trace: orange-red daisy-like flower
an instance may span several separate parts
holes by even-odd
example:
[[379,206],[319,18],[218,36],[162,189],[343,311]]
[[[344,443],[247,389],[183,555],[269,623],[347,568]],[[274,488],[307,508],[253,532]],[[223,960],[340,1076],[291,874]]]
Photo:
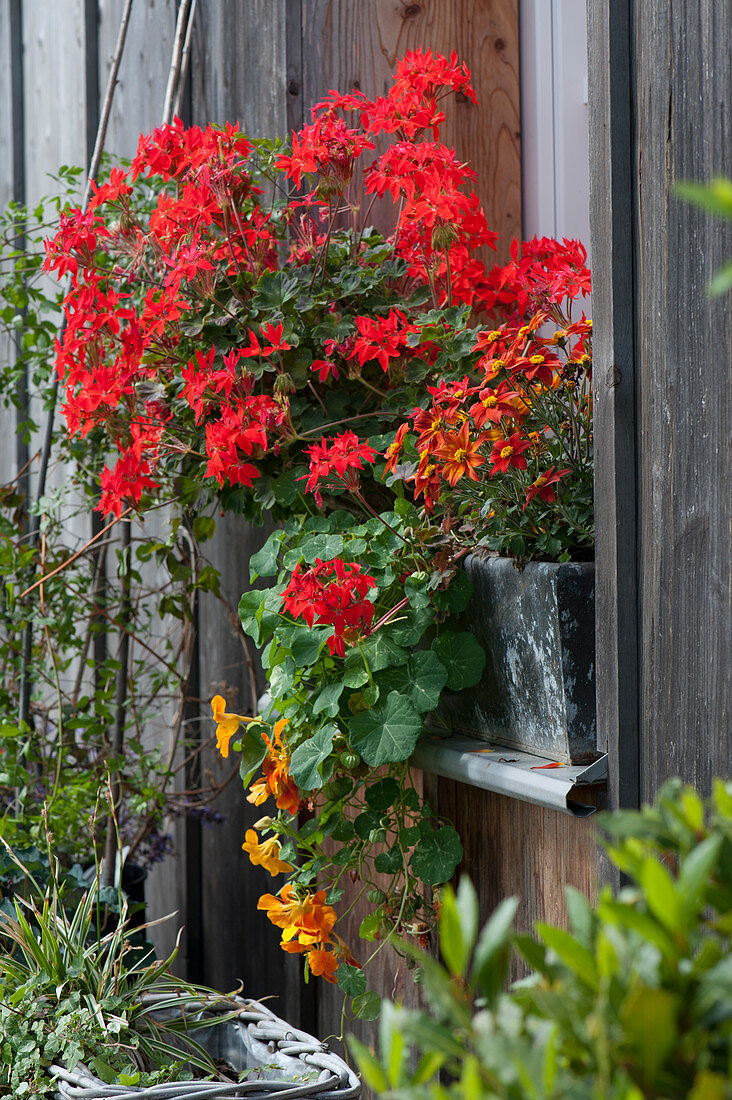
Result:
[[504,386],[500,386],[495,389],[488,387],[480,390],[477,402],[470,407],[469,411],[477,428],[482,428],[487,421],[497,424],[504,417],[520,418],[522,414],[516,406],[520,401],[520,396],[517,391],[511,390]]
[[474,481],[478,481],[478,476],[475,472],[476,468],[484,464],[486,460],[485,456],[480,453],[480,448],[485,439],[483,434],[471,440],[468,422],[466,420],[458,432],[450,433],[444,433],[441,444],[437,449],[436,454],[442,462],[442,475],[453,488],[464,475]]
[[548,503],[552,503],[555,499],[555,494],[554,485],[566,474],[570,472],[569,468],[558,470],[553,466],[543,474],[536,478],[526,491],[526,498],[523,510],[525,511],[527,506],[534,497],[539,496],[540,499]]
[[510,466],[526,470],[527,462],[522,453],[531,446],[531,440],[523,437],[518,433],[514,433],[508,438],[501,438],[495,441],[490,455],[491,469],[490,473],[491,477],[498,473],[506,472]]
[[387,460],[385,467],[385,474],[394,470],[402,449],[405,437],[409,431],[409,423],[403,423],[398,429],[394,441],[386,449],[385,453]]

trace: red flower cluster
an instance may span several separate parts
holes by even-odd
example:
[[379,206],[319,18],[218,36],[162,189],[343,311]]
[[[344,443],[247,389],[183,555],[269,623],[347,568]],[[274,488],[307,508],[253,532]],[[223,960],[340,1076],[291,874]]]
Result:
[[376,588],[376,582],[355,563],[346,563],[339,558],[324,562],[317,558],[314,565],[302,571],[300,565],[297,566],[282,597],[283,607],[295,618],[302,618],[310,628],[316,623],[333,626],[335,632],[328,639],[328,647],[332,655],[344,656],[346,643],[353,644],[361,634],[368,630],[373,618],[374,605],[368,598],[369,591]]
[[[574,242],[531,241],[507,266],[488,273],[475,251],[496,241],[469,183],[474,175],[439,139],[443,99],[458,92],[476,102],[468,70],[456,60],[414,49],[400,61],[389,94],[371,101],[360,92],[328,94],[276,165],[300,187],[306,175],[313,177],[313,191],[292,201],[276,219],[263,210],[248,170],[252,146],[236,127],[185,127],[179,119],[141,137],[130,171],[114,169],[107,183],[96,186],[88,212],[69,211],[47,248],[46,269],[71,277],[72,287],[64,302],[66,325],[56,364],[65,385],[64,414],[71,434],[101,428],[118,457],[104,472],[101,510],[119,515],[126,505],[138,506],[181,465],[218,486],[254,485],[265,457],[302,438],[290,412],[309,402],[319,415],[327,409],[317,389],[341,378],[379,397],[399,385],[412,364],[429,369],[437,352],[408,315],[414,285],[428,286],[434,305],[466,303],[477,309],[496,306],[514,323],[513,313],[535,312],[538,299],[550,316],[562,299],[586,292],[589,284],[583,249]],[[406,261],[394,283],[399,303],[384,316],[383,298],[371,315],[344,299],[332,303],[333,325],[299,327],[298,310],[285,304],[298,294],[298,280],[276,282],[270,272],[282,273],[277,247],[289,235],[297,239],[286,265],[314,264],[310,289],[328,275],[328,251],[341,209],[355,212],[349,262],[358,265],[365,237],[356,212],[368,205],[368,196],[390,196],[400,209],[391,247],[393,258]],[[488,370],[480,387],[469,386],[474,427],[486,437],[464,439],[461,398],[434,394],[438,428],[417,424],[425,459],[417,476],[417,490],[433,500],[441,468],[451,485],[486,462],[478,451],[507,417],[520,420],[523,392],[509,376],[497,389]],[[347,433],[310,445],[307,487],[321,504],[320,487],[329,481],[358,491],[358,472],[376,453]],[[503,350],[527,383],[549,386],[559,367],[557,357],[505,328],[496,346],[480,346],[481,362]],[[160,189],[152,208],[138,179],[155,179]],[[375,156],[377,136],[393,136],[386,150]],[[353,171],[358,160],[369,160],[360,174]],[[377,363],[386,378],[373,374]]]
[[306,480],[306,491],[313,493],[318,507],[322,506],[321,487],[329,483],[353,491],[359,491],[358,471],[362,470],[364,462],[372,463],[378,455],[367,443],[361,442],[353,431],[347,431],[329,441],[326,437],[321,444],[313,444],[306,450],[310,457],[310,473],[299,480]]

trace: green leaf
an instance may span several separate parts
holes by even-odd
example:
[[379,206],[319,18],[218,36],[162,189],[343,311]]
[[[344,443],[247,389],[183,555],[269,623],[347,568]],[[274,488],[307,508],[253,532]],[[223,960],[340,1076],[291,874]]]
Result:
[[362,648],[369,666],[372,672],[380,671],[391,666],[399,666],[405,664],[409,657],[409,652],[390,639],[384,630],[379,630],[364,642]]
[[343,681],[326,685],[320,692],[315,699],[312,706],[312,712],[314,716],[324,712],[329,717],[334,717],[338,714],[339,708],[339,699],[344,689]]
[[597,967],[593,954],[568,932],[539,922],[536,925],[536,930],[547,946],[551,948],[566,966],[575,973],[580,980],[592,990],[597,989],[598,981]]
[[372,1090],[375,1095],[383,1095],[387,1093],[389,1087],[389,1083],[380,1062],[370,1050],[353,1036],[349,1036],[348,1044],[356,1060],[360,1074],[368,1087]]
[[410,862],[410,867],[413,874],[429,885],[441,884],[449,879],[462,858],[463,851],[459,836],[453,826],[447,825],[435,830],[430,830],[423,835],[415,847]]
[[632,991],[621,1006],[619,1015],[627,1037],[635,1048],[641,1062],[644,1077],[651,1083],[676,1046],[678,1035],[678,1017],[680,1002],[678,995],[667,990],[643,986]]
[[447,687],[452,690],[459,691],[473,686],[479,682],[485,666],[486,653],[471,633],[464,632],[458,633],[446,631],[432,643],[432,650],[447,670]]
[[649,857],[643,861],[640,871],[639,880],[649,909],[661,924],[672,933],[681,931],[683,922],[680,898],[673,880],[664,866],[656,859]]
[[467,608],[473,593],[473,586],[471,580],[463,570],[459,570],[455,574],[446,588],[438,588],[433,595],[434,602],[439,610],[452,614],[460,613]]
[[400,792],[400,787],[396,780],[390,777],[386,777],[369,786],[365,792],[365,800],[369,807],[375,810],[382,812],[393,806]]
[[374,868],[379,873],[394,875],[402,868],[402,855],[399,847],[395,846],[377,855],[374,860]]
[[698,845],[684,858],[678,874],[677,887],[681,903],[682,917],[685,924],[704,907],[706,899],[706,889],[722,848],[723,838],[720,833],[708,837]]
[[410,609],[403,620],[398,619],[389,624],[388,631],[390,638],[400,646],[413,647],[419,644],[422,638],[434,620],[434,612],[431,605],[417,610]]
[[352,1011],[357,1018],[365,1020],[373,1020],[378,1017],[381,1009],[381,1000],[375,992],[369,991],[353,998],[352,1005]]
[[438,704],[440,695],[448,680],[448,672],[441,660],[430,650],[415,652],[407,663],[407,672],[411,682],[409,688],[409,696],[417,711],[423,713],[433,710]]
[[493,969],[497,956],[505,951],[509,943],[512,928],[519,901],[517,897],[510,897],[501,901],[482,930],[475,949],[471,977],[473,982],[478,988],[491,989],[495,988]]
[[338,732],[337,727],[329,724],[296,748],[292,754],[290,761],[290,773],[297,786],[303,790],[310,791],[321,787],[323,782],[318,768],[331,752],[334,735]]
[[276,532],[266,540],[266,544],[249,559],[250,582],[254,582],[260,576],[266,577],[275,575],[277,571],[277,564],[281,541],[283,537],[283,532]]
[[352,746],[370,767],[378,767],[386,763],[407,759],[413,751],[422,729],[422,721],[410,700],[392,691],[372,709],[358,714],[350,724],[350,739]]
[[468,878],[462,877],[457,894],[448,886],[442,891],[441,913],[439,925],[439,938],[442,955],[453,976],[464,977],[477,935],[478,919],[478,906],[477,895]]
[[288,507],[293,503],[301,489],[296,479],[306,471],[302,468],[298,467],[287,471],[277,478],[272,481],[272,489],[277,503],[283,507]]
[[327,628],[306,627],[301,627],[292,635],[291,650],[293,659],[299,667],[311,666],[317,661],[322,647],[332,632]]
[[248,786],[253,775],[265,757],[267,749],[266,745],[257,727],[250,724],[246,725],[240,739],[240,773],[244,786]]
[[380,932],[381,922],[378,916],[374,913],[370,913],[362,920],[359,929],[359,936],[368,941],[373,941]]
[[347,995],[354,996],[358,996],[366,993],[366,976],[360,968],[348,964],[342,963],[338,970],[337,984]]

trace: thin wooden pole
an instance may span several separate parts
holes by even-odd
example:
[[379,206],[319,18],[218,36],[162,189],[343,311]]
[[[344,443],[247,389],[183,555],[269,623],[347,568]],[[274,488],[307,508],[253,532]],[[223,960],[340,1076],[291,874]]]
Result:
[[163,124],[170,124],[173,119],[173,111],[179,87],[185,40],[186,40],[191,10],[191,0],[180,0],[178,11],[176,28],[171,66],[166,90],[163,113]]
[[[126,0],[107,86],[82,202],[82,209],[86,210],[91,191],[90,184],[98,173],[120,65],[124,49],[133,0]],[[58,374],[54,372],[51,388],[50,399],[41,454],[35,498],[37,506],[29,522],[29,545],[34,548],[37,544],[41,517],[38,505],[45,494],[49,461],[52,444],[59,382]],[[22,649],[23,659],[19,699],[19,721],[29,723],[30,713],[32,640],[33,628],[30,618],[24,630]],[[59,328],[58,339],[62,342],[65,329],[65,316]]]

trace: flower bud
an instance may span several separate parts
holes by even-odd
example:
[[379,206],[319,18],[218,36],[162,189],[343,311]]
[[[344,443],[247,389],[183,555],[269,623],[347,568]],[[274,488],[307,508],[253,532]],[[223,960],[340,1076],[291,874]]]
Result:
[[275,378],[273,387],[275,394],[295,393],[295,386],[291,375],[286,372],[282,372]]
[[274,819],[270,816],[263,816],[254,823],[253,828],[257,831],[261,831],[272,827],[274,823]]

